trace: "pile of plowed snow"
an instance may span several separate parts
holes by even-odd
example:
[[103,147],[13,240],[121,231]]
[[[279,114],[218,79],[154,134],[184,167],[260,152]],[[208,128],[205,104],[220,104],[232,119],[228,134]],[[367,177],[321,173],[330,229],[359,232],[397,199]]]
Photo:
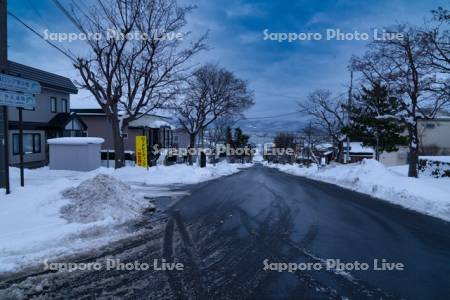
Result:
[[67,189],[63,191],[62,195],[66,198],[70,199],[70,203],[62,207],[60,212],[63,218],[70,222],[87,223],[103,220],[110,218],[116,221],[125,221],[133,218],[139,216],[143,208],[145,201],[138,201],[132,192],[130,186],[115,178],[104,174],[100,174],[92,178],[82,182],[76,187]]

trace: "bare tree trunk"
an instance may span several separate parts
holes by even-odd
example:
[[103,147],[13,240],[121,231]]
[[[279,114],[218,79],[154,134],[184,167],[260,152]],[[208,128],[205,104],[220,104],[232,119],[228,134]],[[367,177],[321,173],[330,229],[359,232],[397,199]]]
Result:
[[337,159],[338,157],[338,162],[341,163],[344,161],[344,156],[343,158],[344,153],[343,148],[343,143],[342,141],[338,141],[337,146],[338,144],[338,152]]
[[188,151],[188,159],[189,165],[193,165],[193,158],[190,152],[193,150],[191,149],[195,149],[195,145],[196,135],[195,133],[190,133],[190,147],[189,145],[190,151]]
[[124,150],[124,144],[122,136],[120,132],[119,123],[116,117],[111,118],[112,123],[114,148],[115,168],[116,169],[123,167],[124,167],[125,163]]
[[418,151],[419,153],[418,146],[418,138],[417,123],[415,126],[411,125],[409,129],[409,135],[410,139],[409,148],[409,162],[408,177],[418,177],[418,155],[419,157]]

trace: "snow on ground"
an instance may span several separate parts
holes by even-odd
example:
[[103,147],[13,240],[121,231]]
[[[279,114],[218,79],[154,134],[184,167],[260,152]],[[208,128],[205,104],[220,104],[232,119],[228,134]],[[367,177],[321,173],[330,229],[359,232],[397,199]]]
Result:
[[183,165],[153,167],[148,170],[137,167],[126,167],[118,170],[102,168],[89,172],[51,170],[46,167],[32,170],[25,169],[25,187],[19,187],[19,169],[10,168],[12,194],[5,195],[4,190],[0,190],[0,273],[15,271],[31,264],[41,264],[44,259],[52,259],[96,248],[129,235],[121,224],[137,216],[141,210],[152,205],[142,196],[142,189],[145,185],[145,195],[155,197],[171,194],[168,186],[179,184],[192,184],[235,173],[241,168],[251,166],[221,162],[215,166],[209,165],[205,168]]
[[69,188],[61,193],[64,198],[72,199],[70,203],[62,207],[60,211],[62,217],[70,222],[84,223],[88,223],[106,219],[111,219],[111,221],[124,222],[131,219],[139,217],[139,216],[146,204],[145,201],[141,201],[133,192],[130,186],[119,180],[111,176],[103,174],[99,174],[92,178],[84,181],[77,187]]
[[426,177],[416,178],[411,178],[407,177],[408,166],[403,166],[387,168],[379,162],[369,159],[365,159],[360,163],[345,165],[334,164],[319,169],[315,166],[308,168],[297,165],[280,165],[268,164],[269,167],[273,167],[290,174],[306,177],[338,185],[342,187],[357,191],[404,207],[413,210],[449,221],[450,221],[450,178],[442,178],[439,179]]

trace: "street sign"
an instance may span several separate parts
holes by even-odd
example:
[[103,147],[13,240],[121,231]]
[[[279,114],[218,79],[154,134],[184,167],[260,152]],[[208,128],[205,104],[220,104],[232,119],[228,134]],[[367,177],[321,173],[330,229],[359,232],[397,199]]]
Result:
[[19,77],[12,76],[4,74],[0,74],[0,89],[11,91],[22,92],[28,94],[40,94],[41,92],[41,88],[40,84],[36,81],[24,79]]
[[31,108],[36,106],[36,102],[34,96],[30,94],[22,94],[15,92],[8,91],[4,91],[0,90],[0,105],[5,106],[21,107],[26,108]]
[[148,162],[147,155],[148,157],[147,146],[147,140],[146,136],[136,136],[136,165],[141,166],[147,168],[148,166]]

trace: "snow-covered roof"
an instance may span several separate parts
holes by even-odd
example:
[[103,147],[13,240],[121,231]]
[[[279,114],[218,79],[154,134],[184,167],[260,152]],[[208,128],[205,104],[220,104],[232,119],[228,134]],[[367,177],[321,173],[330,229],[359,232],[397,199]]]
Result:
[[323,143],[315,145],[315,148],[320,151],[327,150],[330,148],[333,148],[333,145],[329,143]]
[[100,144],[104,143],[104,139],[103,138],[93,137],[63,137],[59,138],[55,138],[46,140],[48,144],[67,145],[77,145],[96,144]]
[[[350,153],[367,153],[372,154],[374,153],[374,149],[371,147],[367,147],[363,146],[361,142],[350,142]],[[346,143],[344,143],[344,147],[346,147]]]
[[173,129],[174,129],[174,126],[168,122],[171,121],[167,119],[162,117],[150,115],[145,115],[136,120],[131,121],[129,125],[131,127],[139,127],[158,128],[166,126],[167,126]]

